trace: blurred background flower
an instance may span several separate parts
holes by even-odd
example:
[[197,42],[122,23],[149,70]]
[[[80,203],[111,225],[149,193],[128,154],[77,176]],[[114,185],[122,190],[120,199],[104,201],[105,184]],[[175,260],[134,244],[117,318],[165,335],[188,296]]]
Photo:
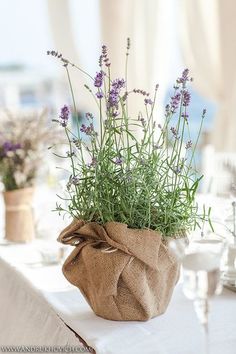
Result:
[[60,137],[59,131],[55,130],[52,130],[48,123],[48,116],[45,110],[39,113],[33,112],[22,115],[22,111],[13,113],[8,111],[1,114],[0,147],[0,179],[3,183],[5,192],[28,187],[31,187],[35,185],[35,180],[40,174],[40,170],[45,172],[48,161],[48,154],[47,147],[50,144],[54,144]]

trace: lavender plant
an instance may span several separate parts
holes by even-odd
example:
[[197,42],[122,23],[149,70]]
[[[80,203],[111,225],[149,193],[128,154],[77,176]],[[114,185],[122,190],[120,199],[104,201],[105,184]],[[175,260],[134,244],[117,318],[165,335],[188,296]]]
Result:
[[[203,111],[197,140],[193,143],[190,137],[185,142],[185,136],[190,134],[188,110],[190,102],[190,94],[187,87],[190,81],[189,70],[185,69],[174,85],[174,92],[165,110],[164,123],[155,125],[154,110],[158,88],[157,84],[152,96],[146,91],[139,89],[129,90],[127,83],[127,69],[130,44],[129,39],[127,43],[125,78],[111,78],[111,65],[108,54],[107,47],[103,44],[101,55],[99,59],[99,69],[94,78],[69,61],[56,51],[50,51],[46,53],[61,60],[68,76],[73,102],[73,112],[65,105],[61,110],[60,116],[55,121],[63,127],[68,140],[69,151],[65,157],[70,159],[71,169],[67,185],[66,197],[59,197],[66,201],[66,206],[58,203],[56,208],[60,213],[64,212],[69,213],[72,217],[103,224],[109,221],[125,223],[131,228],[147,228],[159,231],[164,236],[176,237],[181,236],[210,218],[210,210],[199,213],[195,197],[201,177],[195,168],[194,159],[197,145],[206,111]],[[77,133],[71,130],[68,123],[71,113],[76,114],[77,109],[70,77],[70,67],[74,67],[83,72],[91,79],[92,87],[85,85],[86,89],[92,94],[97,106],[97,113],[86,112],[87,124],[77,125]],[[128,105],[128,100],[131,95],[143,95],[143,109],[136,118],[129,116]],[[99,121],[99,132],[95,128],[95,121]]]

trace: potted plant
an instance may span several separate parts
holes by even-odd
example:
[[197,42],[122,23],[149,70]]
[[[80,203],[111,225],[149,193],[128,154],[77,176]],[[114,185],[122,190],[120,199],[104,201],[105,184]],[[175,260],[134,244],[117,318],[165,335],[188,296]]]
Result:
[[[157,124],[154,115],[154,109],[158,88],[157,84],[152,95],[141,89],[128,89],[127,84],[127,77],[112,79],[111,74],[111,66],[106,46],[103,46],[99,62],[99,69],[94,78],[89,75],[93,86],[85,86],[95,99],[97,109],[96,113],[87,112],[85,116],[87,123],[78,125],[76,133],[70,129],[69,119],[71,113],[66,105],[62,109],[57,123],[63,127],[68,140],[69,151],[65,157],[69,159],[71,168],[67,185],[66,205],[57,204],[58,213],[69,213],[74,221],[61,232],[58,240],[63,243],[76,246],[64,264],[63,271],[66,278],[79,288],[96,314],[104,318],[114,320],[147,320],[162,313],[166,310],[179,275],[179,264],[169,250],[168,243],[169,238],[183,237],[202,220],[208,220],[210,212],[199,214],[195,198],[201,177],[194,167],[194,157],[200,133],[195,144],[189,138],[185,141],[189,126],[188,108],[190,101],[190,94],[187,88],[190,79],[188,69],[184,70],[182,76],[178,78],[174,86],[174,92],[165,111],[165,117],[162,124]],[[143,107],[137,117],[129,117],[128,102],[131,95],[141,95],[143,99]],[[82,70],[54,50],[47,53],[60,59],[66,70],[69,80],[74,108],[72,114],[77,110],[70,78],[70,66]],[[130,43],[128,39],[126,59],[128,59]],[[199,130],[206,113],[204,109]]]
[[8,241],[17,242],[25,242],[33,240],[34,236],[34,223],[32,211],[32,201],[36,174],[42,162],[42,157],[44,153],[45,143],[52,138],[52,133],[48,130],[46,110],[39,114],[35,112],[27,113],[20,112],[14,113],[6,111],[2,113],[1,117],[0,144],[0,177],[4,187],[3,196],[5,204],[5,237]]

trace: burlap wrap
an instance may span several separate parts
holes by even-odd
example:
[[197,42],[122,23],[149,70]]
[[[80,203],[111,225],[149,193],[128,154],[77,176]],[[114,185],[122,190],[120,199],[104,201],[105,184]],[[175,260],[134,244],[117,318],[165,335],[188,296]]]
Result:
[[112,320],[136,320],[145,321],[160,314],[164,313],[169,303],[175,285],[179,276],[179,265],[163,242],[160,234],[151,230],[131,229],[125,224],[114,222],[109,222],[103,225],[92,222],[86,223],[80,220],[75,220],[60,233],[58,241],[76,246],[63,265],[63,272],[68,281],[79,288],[96,314],[104,318]]

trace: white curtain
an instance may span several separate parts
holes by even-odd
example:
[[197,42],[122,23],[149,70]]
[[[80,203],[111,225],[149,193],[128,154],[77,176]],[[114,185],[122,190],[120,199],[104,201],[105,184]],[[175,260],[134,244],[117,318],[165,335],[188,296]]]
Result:
[[181,31],[182,49],[185,61],[195,79],[193,83],[198,91],[204,96],[215,101],[218,105],[218,111],[214,121],[214,124],[211,136],[211,142],[217,151],[236,151],[236,141],[235,137],[236,129],[236,115],[235,111],[236,89],[236,72],[235,68],[236,58],[236,34],[235,30],[236,4],[236,0],[182,0],[180,8],[180,18],[179,22]]
[[[153,93],[156,83],[160,84],[157,104],[159,115],[162,113],[160,101],[162,102],[171,76],[169,68],[171,64],[172,22],[171,18],[173,11],[174,0],[150,0],[146,1],[142,0],[99,0],[100,12],[100,28],[96,29],[99,34],[101,29],[101,44],[106,44],[109,49],[109,53],[112,63],[112,73],[113,77],[124,77],[125,62],[126,40],[129,36],[131,40],[131,53],[129,59],[129,76],[128,85],[130,89],[139,88]],[[75,31],[78,27],[78,23],[83,15],[83,1],[77,3],[78,17],[73,27],[72,16],[73,18],[72,8],[73,2],[68,0],[48,0],[49,18],[53,37],[55,44],[55,49],[62,53],[73,61],[80,65],[83,60],[84,55],[83,51],[78,52]],[[94,105],[88,94],[80,83],[87,83],[84,77],[77,72],[75,74],[72,69],[72,79],[76,90],[80,108],[85,110]],[[86,14],[87,19],[87,23],[81,36],[87,36],[91,31],[94,25],[91,21],[91,13],[97,11],[96,2],[95,0],[92,7],[93,1],[91,1],[90,12]],[[129,104],[129,111],[130,115],[136,114],[142,105],[143,101],[143,97],[139,97],[135,95]],[[98,56],[96,58],[94,50],[94,63],[97,64]]]
[[[72,2],[68,0],[47,0],[49,20],[52,37],[55,45],[52,49],[62,53],[64,57],[68,59],[73,63],[80,67],[83,58],[83,50],[79,54],[78,49],[77,39],[75,35],[75,30],[72,19]],[[84,87],[84,84],[92,84],[83,73],[69,66],[68,68],[70,72],[73,87],[77,104],[77,109],[80,111],[86,111],[95,105],[94,104],[92,97]],[[83,8],[83,3],[81,2],[78,7],[78,17],[77,21],[81,20],[80,6]],[[69,90],[68,80],[65,72],[63,72],[64,83],[68,85],[68,92]],[[55,60],[55,65],[60,65],[60,62]],[[85,32],[81,33],[81,37],[86,35]],[[87,31],[85,27],[83,31]],[[85,47],[84,51],[86,51]],[[82,69],[86,69],[86,67]]]
[[[170,74],[172,42],[173,32],[171,18],[173,14],[174,1],[170,0],[150,0],[146,1],[142,0],[100,0],[101,32],[102,38],[102,42],[108,46],[112,63],[112,73],[116,76],[122,76],[124,72],[125,58],[126,38],[130,36],[131,42],[131,47],[129,61],[129,70],[128,83],[129,89],[138,88],[143,89],[153,94],[156,83],[160,84],[158,95],[157,111],[158,117],[161,120],[162,108],[159,102],[162,102],[168,85],[170,80]],[[135,96],[129,105],[129,114],[137,114],[137,110],[142,106],[142,97]]]

